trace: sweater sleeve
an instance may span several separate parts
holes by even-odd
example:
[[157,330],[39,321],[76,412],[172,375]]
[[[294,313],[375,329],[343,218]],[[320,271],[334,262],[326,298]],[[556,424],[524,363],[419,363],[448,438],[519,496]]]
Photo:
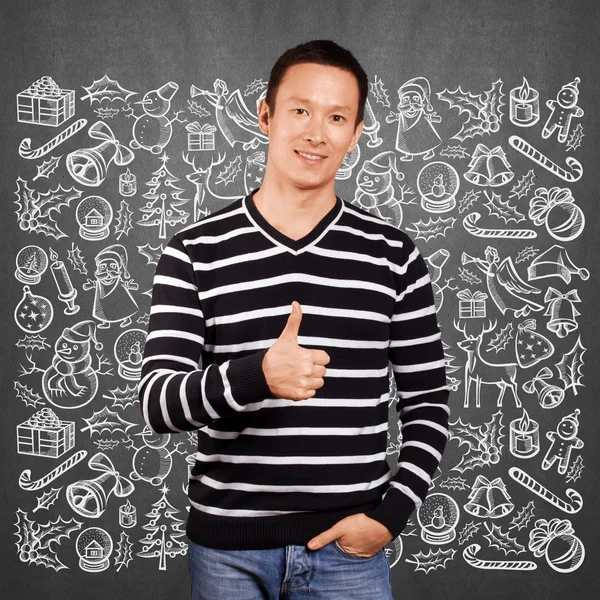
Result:
[[196,277],[190,257],[184,244],[176,234],[171,240],[159,260],[153,282],[151,309],[138,392],[142,415],[147,425],[159,434],[195,430],[217,420],[240,412],[273,396],[262,371],[262,362],[267,349],[239,358],[229,360],[219,365],[214,363],[200,366],[205,339],[205,320],[199,297]]
[[426,263],[413,242],[406,236],[402,254],[404,258],[401,265],[395,274],[397,295],[391,325],[389,356],[397,386],[397,408],[402,439],[398,459],[397,469],[380,504],[366,515],[385,524],[395,538],[402,532],[412,512],[419,508],[427,495],[432,477],[438,467],[448,439],[448,421],[450,413],[448,404],[449,390],[446,380],[444,353],[437,319],[432,286]]

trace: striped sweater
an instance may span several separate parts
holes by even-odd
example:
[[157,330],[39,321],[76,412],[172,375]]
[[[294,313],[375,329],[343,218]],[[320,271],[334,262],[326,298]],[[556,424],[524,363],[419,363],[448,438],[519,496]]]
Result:
[[[197,430],[198,448],[188,487],[190,507],[186,531],[189,539],[209,547],[234,550],[302,545],[346,516],[360,512],[384,524],[395,537],[400,534],[412,512],[422,504],[447,442],[449,409],[444,357],[429,274],[421,254],[406,233],[341,198],[310,233],[295,241],[275,229],[259,212],[252,197],[255,191],[175,234],[159,259],[153,283],[152,304],[139,387],[140,406],[145,422],[153,431],[170,433]],[[283,331],[295,299],[303,309],[297,344],[305,348],[323,349],[331,356],[322,386],[311,399],[296,401],[273,396],[262,371],[263,356]],[[391,470],[386,458],[391,367],[397,386],[397,408],[402,438],[397,465]]]

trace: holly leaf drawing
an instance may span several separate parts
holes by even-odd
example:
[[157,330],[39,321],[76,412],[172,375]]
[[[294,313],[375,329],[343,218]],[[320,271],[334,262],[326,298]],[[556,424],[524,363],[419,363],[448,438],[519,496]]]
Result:
[[380,80],[376,74],[375,76],[375,81],[369,83],[370,90],[375,98],[376,102],[381,103],[385,107],[389,107],[391,106],[387,92],[383,85],[381,78]]
[[188,110],[193,114],[201,118],[210,116],[211,113],[201,105],[196,102],[192,100],[188,100]]
[[[31,406],[37,408],[39,404],[44,404],[44,400],[42,396],[36,393],[25,385],[15,380],[14,384],[14,388],[17,394],[17,398],[24,401],[26,406]],[[22,370],[24,370],[24,366],[20,365]]]
[[463,424],[459,416],[458,422],[450,423],[450,439],[458,439],[459,445],[468,444],[468,450],[462,457],[460,462],[450,470],[457,470],[462,473],[470,469],[499,463],[503,445],[500,439],[505,436],[502,432],[503,426],[501,409],[493,414],[491,420],[478,427],[474,426],[469,423]]
[[447,229],[452,229],[456,219],[451,217],[446,219],[439,217],[434,219],[430,218],[426,223],[422,220],[412,224],[412,227],[406,227],[407,230],[416,233],[416,239],[423,239],[427,241],[438,236],[445,237]]
[[42,165],[37,165],[37,174],[33,177],[32,181],[36,181],[38,178],[43,177],[48,178],[56,169],[63,155],[61,155],[57,157],[52,157],[46,161],[43,161]]
[[508,200],[503,202],[500,195],[492,191],[490,195],[486,189],[485,194],[488,200],[484,205],[488,210],[491,215],[495,215],[502,219],[506,223],[512,220],[519,222],[525,219],[524,215],[518,212],[516,208],[510,205]]
[[238,155],[227,165],[224,168],[218,175],[215,181],[218,184],[224,183],[223,184],[227,185],[234,182],[237,176],[242,170],[241,165],[242,161],[241,156]]
[[120,111],[120,108],[103,107],[99,107],[94,110],[94,112],[100,119],[105,120],[114,118]]
[[25,563],[52,568],[56,571],[69,568],[61,562],[56,555],[54,547],[49,547],[53,544],[60,544],[63,538],[69,538],[71,533],[81,528],[83,523],[73,519],[65,520],[59,516],[55,522],[49,521],[45,524],[38,523],[28,518],[27,512],[17,509],[16,513],[17,517],[15,536],[19,539],[16,543],[20,559]]
[[430,549],[427,554],[426,554],[421,551],[416,554],[412,554],[414,560],[406,559],[407,563],[415,564],[416,566],[414,570],[415,572],[420,570],[427,573],[431,570],[436,570],[439,568],[446,568],[446,563],[451,560],[452,560],[456,551],[453,549],[444,550],[440,548],[436,550]]
[[147,259],[147,263],[148,265],[152,264],[157,265],[160,258],[164,250],[162,242],[158,247],[154,248],[148,243],[142,246],[137,246],[139,253]]
[[490,351],[494,349],[497,354],[501,350],[505,349],[508,345],[509,341],[513,339],[513,326],[510,322],[498,332],[496,332],[495,337],[489,341],[486,350]]
[[502,101],[504,96],[502,89],[503,81],[500,79],[492,83],[491,89],[484,92],[485,96],[485,110],[488,116],[496,116],[500,122],[503,115],[500,109],[505,103]]
[[[122,531],[120,535],[120,539],[117,543],[117,550],[115,558],[115,564],[117,573],[123,566],[128,567],[129,563],[132,559],[132,544],[130,541],[128,534]],[[129,505],[129,500],[127,502]]]
[[79,99],[82,100],[90,99],[90,106],[95,102],[101,102],[105,100],[112,102],[116,100],[121,100],[125,103],[132,95],[138,94],[122,87],[117,80],[110,79],[106,74],[100,79],[95,81],[90,87],[82,86],[88,93]]
[[121,389],[118,387],[109,391],[101,396],[105,399],[112,401],[112,406],[117,406],[122,409],[126,408],[130,404],[134,404],[139,401],[137,386],[135,385],[130,386],[126,385],[125,389]]
[[481,523],[475,523],[473,520],[465,525],[459,534],[459,539],[458,541],[459,545],[463,545],[465,543],[480,529]]
[[569,353],[564,354],[560,362],[555,364],[558,370],[560,378],[565,386],[565,391],[572,388],[574,395],[578,395],[577,386],[585,387],[581,382],[582,375],[581,369],[584,364],[582,358],[586,349],[581,343],[580,335]]
[[533,169],[530,169],[527,174],[523,175],[511,189],[508,197],[512,197],[516,196],[519,199],[526,196],[529,191],[534,184],[535,176]]
[[456,477],[448,477],[440,483],[440,487],[451,490],[455,489],[458,490],[463,490],[467,489],[467,485],[466,480],[458,476]]
[[37,497],[37,505],[32,512],[34,513],[38,510],[43,509],[47,509],[54,504],[58,497],[59,493],[62,489],[62,485],[60,488],[53,488],[48,492],[44,492],[41,497]]
[[582,456],[578,455],[572,463],[566,476],[566,482],[574,482],[580,478],[581,476],[584,465]]
[[42,233],[47,236],[51,236],[57,239],[67,236],[59,228],[54,219],[54,213],[60,213],[63,206],[69,206],[70,202],[81,197],[82,192],[73,188],[64,189],[60,184],[56,189],[43,193],[38,192],[29,188],[26,180],[17,177],[17,198],[15,202],[18,206],[16,213],[19,221],[19,225],[22,230],[27,232]]
[[525,551],[525,547],[517,542],[516,538],[511,538],[508,532],[506,533],[502,532],[500,526],[493,524],[488,524],[487,522],[483,524],[489,533],[483,535],[484,538],[488,540],[490,546],[502,550],[507,555],[511,552],[518,554]]
[[252,83],[247,86],[244,92],[244,96],[251,95],[262,91],[267,88],[267,83],[260,79],[255,79]]
[[462,198],[459,202],[459,214],[470,208],[479,197],[481,192],[477,192],[473,190],[469,190],[464,194]]
[[518,253],[515,260],[515,264],[526,261],[534,257],[540,251],[537,249],[535,249],[531,246],[525,248]]
[[470,155],[466,148],[459,145],[449,145],[443,149],[439,152],[440,156],[451,158],[466,159],[470,157]]
[[584,135],[583,130],[581,123],[578,123],[568,140],[566,144],[568,150],[573,151],[577,149],[581,145],[582,139]]
[[481,283],[481,279],[477,275],[466,268],[459,267],[459,272],[461,279],[470,285],[476,285]]
[[118,211],[116,223],[115,227],[115,231],[116,239],[119,240],[122,235],[127,235],[132,228],[132,216],[133,212],[129,208],[128,203],[123,199],[121,199],[120,206]]
[[469,91],[463,91],[460,85],[453,91],[446,89],[437,93],[437,98],[448,103],[450,109],[455,108],[459,109],[459,114],[466,113],[472,118],[477,117],[485,107],[485,103],[482,95],[477,95],[473,94]]
[[105,406],[101,410],[93,413],[92,417],[83,419],[88,425],[80,430],[83,432],[90,431],[90,437],[95,433],[100,434],[107,432],[112,434],[118,431],[125,433],[132,427],[136,427],[136,423],[131,423],[126,421],[116,412],[112,411]]
[[28,334],[23,338],[19,339],[16,343],[16,347],[22,347],[28,350],[45,350],[51,346],[46,342],[46,338],[43,337],[38,334],[32,335]]
[[88,273],[84,258],[79,247],[72,242],[71,249],[67,251],[68,259],[73,267],[73,269],[79,272],[84,275],[87,275]]
[[515,528],[519,530],[527,526],[527,525],[533,516],[535,507],[533,500],[530,500],[528,504],[519,511],[515,517],[513,517],[508,528],[511,529]]

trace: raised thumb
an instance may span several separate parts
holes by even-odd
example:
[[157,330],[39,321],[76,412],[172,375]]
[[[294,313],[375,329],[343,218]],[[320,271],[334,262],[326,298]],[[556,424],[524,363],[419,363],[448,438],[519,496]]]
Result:
[[292,310],[289,316],[285,327],[280,337],[285,337],[294,339],[297,342],[298,333],[302,318],[302,313],[300,305],[296,300],[292,304]]

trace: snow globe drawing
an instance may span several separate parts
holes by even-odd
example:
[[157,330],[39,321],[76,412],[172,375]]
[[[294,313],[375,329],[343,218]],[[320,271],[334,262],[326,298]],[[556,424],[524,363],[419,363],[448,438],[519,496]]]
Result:
[[455,539],[456,535],[456,527],[459,520],[459,507],[455,500],[446,494],[438,493],[429,494],[417,511],[417,519],[421,528],[421,538],[426,542],[432,544],[440,545],[449,543]]
[[137,381],[141,375],[141,371],[144,345],[146,336],[146,332],[140,329],[129,329],[121,334],[117,339],[114,346],[114,354],[118,364],[118,374],[123,378],[132,381]]

